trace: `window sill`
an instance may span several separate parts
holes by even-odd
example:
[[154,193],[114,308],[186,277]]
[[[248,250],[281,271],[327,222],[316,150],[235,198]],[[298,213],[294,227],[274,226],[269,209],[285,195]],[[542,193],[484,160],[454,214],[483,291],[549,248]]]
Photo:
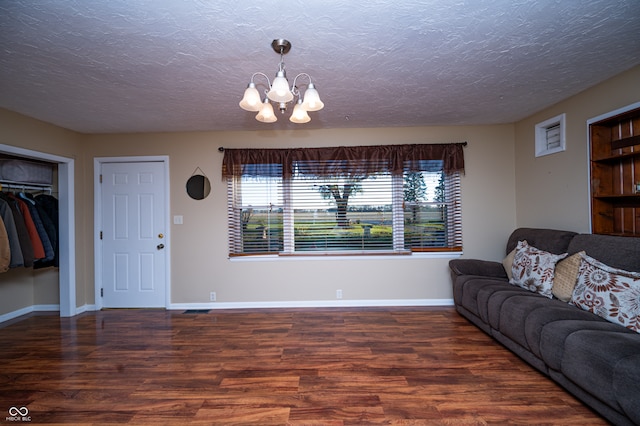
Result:
[[440,252],[416,252],[405,254],[358,254],[354,253],[346,254],[337,254],[325,253],[319,254],[289,255],[267,254],[263,255],[235,256],[228,258],[233,262],[258,262],[281,261],[349,261],[372,260],[403,260],[448,259],[459,258],[464,253],[461,251],[444,251]]

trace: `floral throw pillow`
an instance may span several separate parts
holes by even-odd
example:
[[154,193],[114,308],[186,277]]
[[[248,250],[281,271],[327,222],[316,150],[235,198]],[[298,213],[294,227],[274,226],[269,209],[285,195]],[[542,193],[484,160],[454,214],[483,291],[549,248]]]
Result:
[[529,245],[526,241],[519,241],[517,245],[512,266],[512,277],[510,283],[552,299],[552,290],[555,267],[557,262],[567,256],[566,254],[557,255],[541,250]]
[[630,272],[610,267],[583,253],[578,276],[577,283],[570,302],[583,309],[594,313],[611,322],[617,323],[640,333],[640,273]]

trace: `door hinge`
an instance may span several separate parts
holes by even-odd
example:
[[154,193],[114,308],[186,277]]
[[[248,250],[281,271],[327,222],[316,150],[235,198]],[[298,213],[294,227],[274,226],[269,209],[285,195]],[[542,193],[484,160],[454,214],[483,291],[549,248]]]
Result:
[[100,290],[100,296],[103,297],[104,297],[104,290],[102,287]]
[[104,239],[103,238],[103,233],[104,232],[100,231],[100,240]]
[[99,183],[102,183],[103,181],[103,176],[104,175],[100,174],[99,179]]

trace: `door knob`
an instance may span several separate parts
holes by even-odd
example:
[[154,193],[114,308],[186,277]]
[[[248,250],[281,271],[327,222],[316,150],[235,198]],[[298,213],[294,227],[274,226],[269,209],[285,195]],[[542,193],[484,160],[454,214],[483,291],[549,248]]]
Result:
[[164,244],[158,244],[157,247],[158,250],[160,250],[164,248]]

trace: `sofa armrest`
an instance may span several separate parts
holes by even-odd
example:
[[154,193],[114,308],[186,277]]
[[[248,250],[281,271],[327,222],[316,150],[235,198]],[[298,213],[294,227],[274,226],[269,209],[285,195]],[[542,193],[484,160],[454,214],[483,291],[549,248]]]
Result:
[[473,259],[454,259],[449,261],[449,266],[452,272],[457,275],[474,275],[507,279],[507,275],[503,266],[500,262]]

